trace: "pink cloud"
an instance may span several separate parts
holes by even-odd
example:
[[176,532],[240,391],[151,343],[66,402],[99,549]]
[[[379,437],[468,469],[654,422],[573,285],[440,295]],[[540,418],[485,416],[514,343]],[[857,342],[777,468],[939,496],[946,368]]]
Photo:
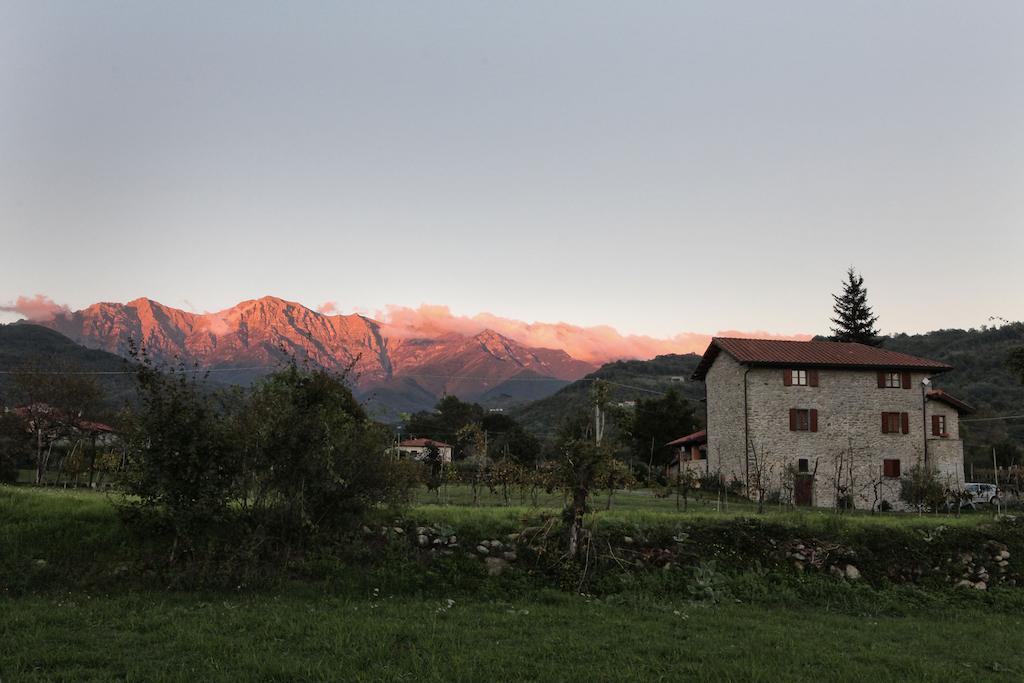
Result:
[[39,322],[51,320],[57,315],[69,312],[69,308],[65,305],[57,303],[45,295],[38,294],[33,297],[19,295],[16,301],[7,305],[0,305],[0,311],[15,313],[32,322]]
[[[711,333],[685,332],[666,338],[658,338],[642,335],[625,335],[609,326],[584,327],[563,322],[558,323],[526,322],[483,313],[472,316],[454,316],[446,305],[422,305],[417,308],[390,306],[374,316],[382,321],[384,334],[399,338],[429,338],[453,334],[469,336],[488,328],[528,346],[561,349],[578,359],[596,363],[601,363],[619,359],[648,359],[660,354],[675,353],[704,352],[711,338]],[[761,331],[721,331],[714,336],[808,340],[812,335],[779,335]]]
[[339,313],[339,309],[337,303],[333,301],[326,301],[316,308],[316,311],[322,314],[329,315],[334,315]]

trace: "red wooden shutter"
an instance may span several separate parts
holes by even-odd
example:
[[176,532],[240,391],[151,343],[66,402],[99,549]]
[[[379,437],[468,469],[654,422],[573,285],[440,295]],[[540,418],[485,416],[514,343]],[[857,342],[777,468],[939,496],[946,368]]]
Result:
[[881,414],[882,433],[884,434],[888,433],[888,424],[887,413],[883,412]]
[[815,409],[811,409],[810,412],[809,423],[810,421],[810,432],[818,432],[818,411]]
[[909,434],[909,414],[904,411],[901,415],[901,424],[902,434]]
[[783,378],[784,386],[791,386],[793,381],[793,372],[790,368],[783,371]]
[[937,436],[941,436],[940,421],[940,416],[934,414],[931,421],[932,425],[932,435]]
[[901,384],[903,389],[911,389],[911,373],[907,372],[903,372],[901,376]]
[[817,370],[808,370],[808,382],[809,386],[814,387],[819,387],[819,376]]
[[893,470],[892,463],[893,461],[889,459],[885,459],[883,462],[883,475],[886,477],[893,477],[892,470]]
[[877,384],[878,388],[885,388],[886,384],[886,373],[883,371],[878,371],[877,376]]
[[797,424],[796,409],[791,408],[789,411],[789,427],[790,431],[797,431]]

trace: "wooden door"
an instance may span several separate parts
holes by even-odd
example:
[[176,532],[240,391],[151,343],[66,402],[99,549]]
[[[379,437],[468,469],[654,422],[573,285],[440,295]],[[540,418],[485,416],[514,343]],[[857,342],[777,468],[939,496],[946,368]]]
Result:
[[811,506],[813,494],[812,491],[813,477],[807,474],[795,474],[794,491],[794,503],[798,506]]

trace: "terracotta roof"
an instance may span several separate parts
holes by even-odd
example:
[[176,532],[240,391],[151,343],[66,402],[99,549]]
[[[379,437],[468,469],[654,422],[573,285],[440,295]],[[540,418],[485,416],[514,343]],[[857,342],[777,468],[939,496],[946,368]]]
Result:
[[955,408],[958,412],[969,413],[974,412],[974,408],[961,400],[954,397],[941,389],[935,389],[927,391],[927,399],[943,402]]
[[665,444],[665,447],[690,445],[695,443],[699,444],[707,442],[707,430],[705,429],[693,433],[676,439]]
[[439,448],[452,448],[449,444],[431,439],[419,438],[414,439],[410,439],[399,442],[399,446],[412,447],[425,447],[431,444]]
[[927,371],[935,373],[951,370],[952,366],[936,361],[857,343],[822,341],[800,341],[747,339],[716,337],[710,343],[692,377],[696,380],[703,380],[718,354],[723,351],[742,364],[758,366],[803,367],[818,367],[909,370]]

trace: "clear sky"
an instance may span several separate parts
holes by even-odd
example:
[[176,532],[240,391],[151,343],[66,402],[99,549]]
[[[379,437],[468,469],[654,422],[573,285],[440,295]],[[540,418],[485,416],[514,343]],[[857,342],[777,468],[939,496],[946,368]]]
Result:
[[314,306],[334,300],[342,311],[442,303],[461,316],[487,312],[516,319],[611,325],[624,332],[660,336],[692,331],[764,329],[783,334],[825,331],[833,293],[851,263],[863,272],[884,332],[981,325],[991,316],[1024,319],[1024,1],[601,2],[136,2],[4,0],[0,16],[0,304],[39,292],[73,308],[145,295],[182,309],[215,310],[269,293]]

